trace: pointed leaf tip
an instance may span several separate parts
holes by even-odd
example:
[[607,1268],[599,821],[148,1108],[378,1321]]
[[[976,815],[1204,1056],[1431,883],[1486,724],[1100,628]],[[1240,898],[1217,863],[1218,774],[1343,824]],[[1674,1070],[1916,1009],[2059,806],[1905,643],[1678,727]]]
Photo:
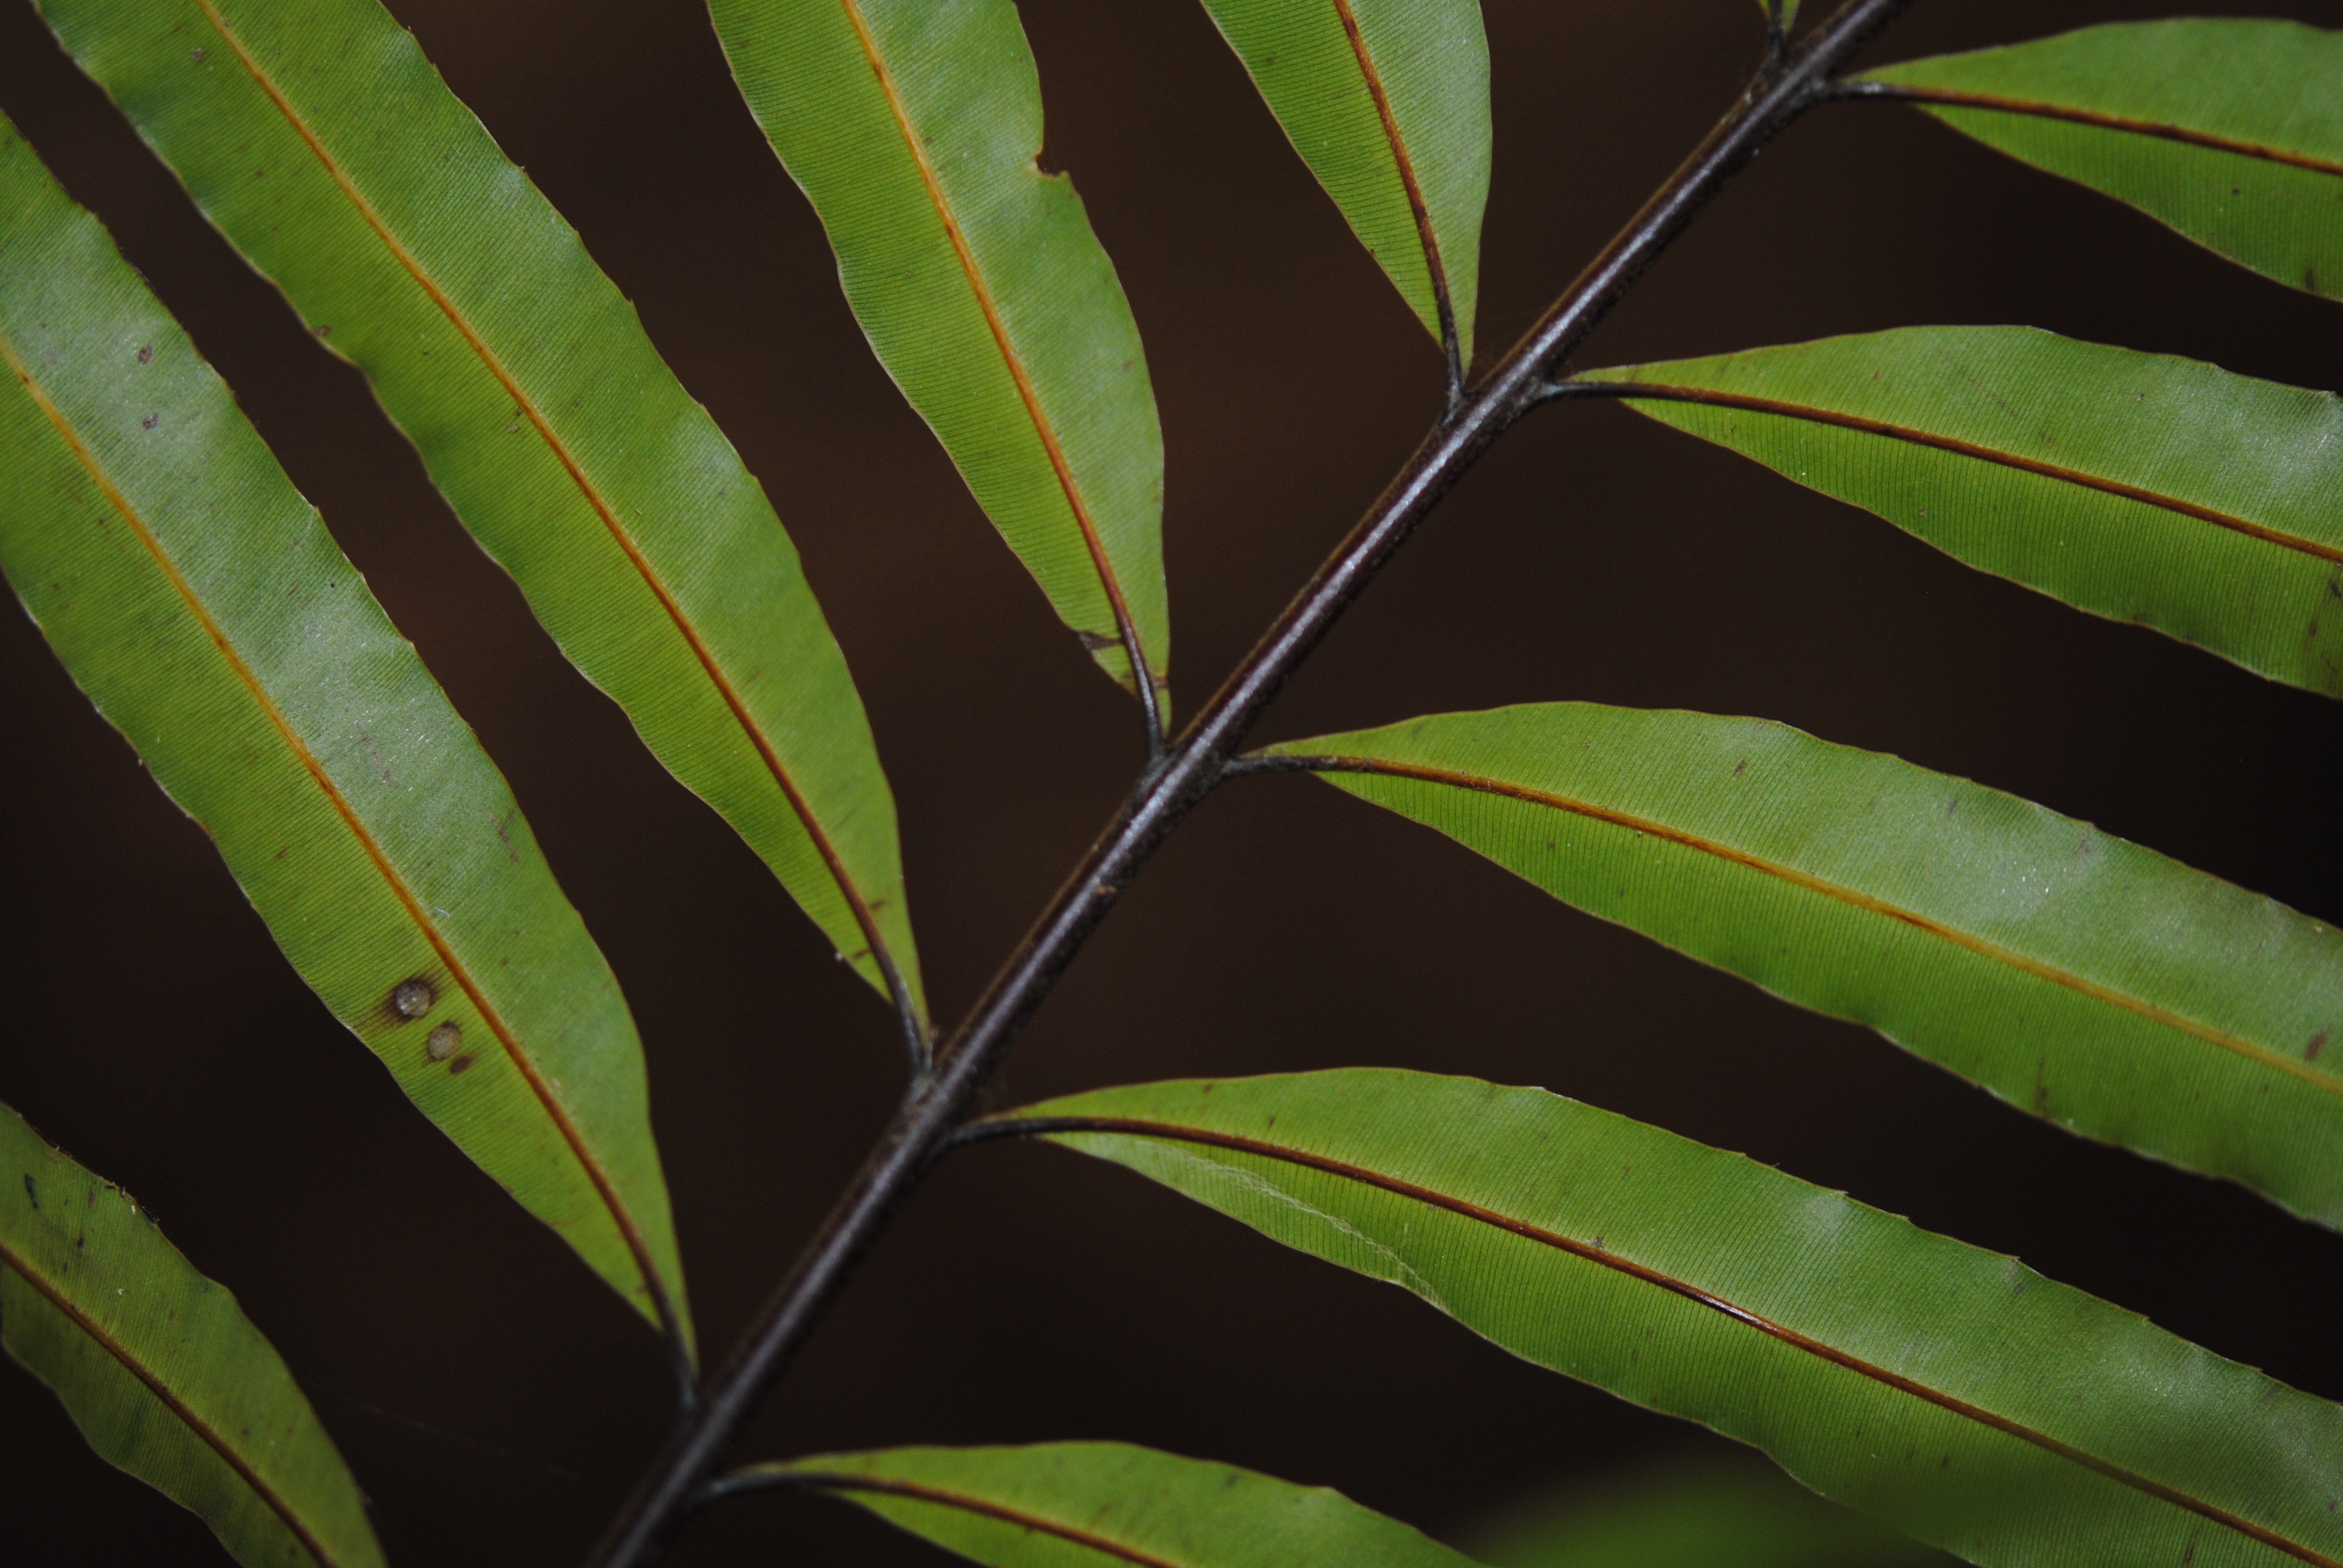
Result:
[[2343,932],[2144,849],[2000,792],[1765,721],[1560,703],[1437,717],[1271,749],[1332,759],[1327,782],[1442,831],[1577,908],[1631,928],[1800,1005],[1869,1025],[1912,1051],[2070,1130],[2247,1185],[2319,1224],[2343,1226],[2343,1053],[2326,1047],[2343,1033]]
[[817,209],[836,254],[847,298],[884,367],[934,431],[983,509],[1101,667],[1136,693],[1133,648],[1153,694],[1167,678],[1169,630],[1161,557],[1162,444],[1144,352],[1121,286],[1068,177],[1039,171],[1043,117],[1037,68],[1012,0],[967,0],[947,7],[910,0],[716,0],[710,9],[737,81],[778,156]]
[[2100,25],[2027,43],[1890,65],[1859,77],[1892,96],[1907,97],[1953,127],[2012,156],[2127,202],[2214,252],[2288,286],[2328,298],[2343,298],[2343,33],[2277,19],[2177,18]]
[[1482,225],[1491,168],[1488,48],[1478,0],[1206,0],[1205,7],[1239,57],[1289,139],[1436,342],[1453,321],[1463,367],[1472,363]]
[[1322,1487],[1304,1487],[1247,1470],[1115,1442],[1061,1442],[1001,1448],[913,1448],[818,1456],[758,1469],[856,1503],[910,1533],[991,1568],[1475,1568],[1468,1560],[1403,1524]]
[[565,656],[621,707],[653,755],[734,827],[867,982],[925,1014],[903,889],[894,807],[859,696],[785,529],[733,447],[658,355],[636,315],[572,229],[448,90],[412,37],[376,0],[308,0],[292,6],[246,0],[39,0],[39,9],[76,62],[106,89],[232,245],[278,286],[327,349],[356,363],[466,528],[512,577]]
[[355,1481],[282,1361],[226,1291],[197,1271],[130,1197],[51,1147],[13,1110],[0,1105],[0,1342],[17,1362],[54,1391],[97,1453],[205,1519],[229,1553],[250,1568],[379,1568],[384,1562]]
[[2009,1259],[1930,1232],[1769,1167],[1538,1090],[1390,1070],[1360,1070],[1114,1088],[1038,1104],[992,1119],[1133,1170],[1294,1248],[1409,1291],[1517,1356],[1757,1446],[1808,1486],[1988,1568],[2081,1568],[2110,1562],[2334,1566],[2343,1561],[2343,1520],[2328,1509],[2343,1463],[2343,1409],[2213,1354]]
[[27,146],[0,121],[0,569],[80,689],[132,744],[157,783],[202,826],[297,971],[450,1138],[654,1323],[669,1317],[688,1342],[690,1327],[664,1181],[650,1131],[641,1046],[613,974],[557,884],[506,782],[193,345],[116,251],[97,221],[70,201]]

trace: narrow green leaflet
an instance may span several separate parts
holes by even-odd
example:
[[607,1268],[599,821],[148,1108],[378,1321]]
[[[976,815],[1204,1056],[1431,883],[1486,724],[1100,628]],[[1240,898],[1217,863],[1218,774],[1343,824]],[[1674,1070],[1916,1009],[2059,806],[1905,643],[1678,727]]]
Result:
[[1115,1442],[1062,1442],[1023,1447],[910,1448],[818,1456],[751,1469],[756,1479],[830,1492],[861,1505],[910,1533],[991,1568],[1461,1568],[1474,1565],[1404,1524],[1363,1507],[1330,1489],[1303,1487],[1246,1470]]
[[2343,1219],[2343,934],[2260,897],[2027,802],[1882,755],[1831,745],[1775,722],[1572,703],[1431,717],[1385,729],[1294,742],[1273,750],[1337,759],[1327,781],[1443,832],[1579,909],[1624,925],[1808,1008],[1859,1022],[2023,1108],[2081,1133],[2251,1186],[2295,1212],[2335,1228]]
[[1875,512],[1966,563],[2110,618],[2141,622],[2267,676],[2332,696],[2343,696],[2343,398],[2231,374],[2198,362],[2082,343],[2021,327],[1918,327],[1592,373],[1584,381],[1620,384],[1635,410],[1753,457],[1805,485]]
[[424,1112],[647,1316],[689,1331],[667,1194],[649,1127],[642,1050],[612,973],[557,885],[505,781],[188,339],[9,126],[0,121],[0,568],[70,673],[176,803],[205,828],[287,956],[331,1010],[372,1049]]
[[354,1480],[281,1360],[226,1290],[197,1271],[130,1197],[46,1144],[15,1111],[0,1105],[0,1342],[17,1362],[54,1390],[98,1454],[202,1516],[232,1555],[251,1568],[362,1568],[384,1562]]
[[444,85],[412,38],[373,0],[37,0],[75,61],[105,87],[233,245],[279,286],[321,341],[358,366],[465,525],[514,578],[565,654],[627,712],[653,754],[732,824],[866,980],[915,1010],[924,1007],[901,886],[893,805],[854,685],[778,518],[727,440],[658,357],[629,305],[594,265],[577,236]]
[[1461,1537],[1476,1561],[1492,1568],[1949,1568],[1950,1559],[1878,1522],[1825,1501],[1764,1463],[1706,1463],[1670,1465],[1577,1486],[1567,1493],[1517,1507],[1466,1531]]
[[1954,127],[2004,153],[2134,205],[2202,246],[2283,283],[2330,298],[2343,298],[2343,34],[2278,20],[2182,18],[2106,25],[2021,45],[1890,65],[1857,79],[1886,95],[1910,99]]
[[2004,1257],[1937,1235],[1744,1158],[1543,1091],[1385,1069],[1123,1087],[1050,1101],[993,1119],[1131,1169],[1300,1250],[1409,1290],[1517,1356],[1758,1446],[1806,1484],[1981,1564],[2190,1563],[2195,1568],[2343,1563],[2343,1408],[2278,1383]]
[[1488,48],[1478,0],[1203,0],[1293,145],[1436,342],[1453,321],[1461,367],[1472,360],[1481,230],[1492,164]]
[[1131,307],[1067,176],[1041,173],[1042,115],[1037,68],[1011,0],[711,0],[716,28],[747,101],[786,168],[811,200],[835,250],[847,298],[884,367],[938,436],[975,496],[1062,618],[1111,675],[1133,690],[1134,648],[1151,677],[1141,700],[1158,709],[1168,663],[1169,632],[1161,548],[1163,449],[1151,387]]

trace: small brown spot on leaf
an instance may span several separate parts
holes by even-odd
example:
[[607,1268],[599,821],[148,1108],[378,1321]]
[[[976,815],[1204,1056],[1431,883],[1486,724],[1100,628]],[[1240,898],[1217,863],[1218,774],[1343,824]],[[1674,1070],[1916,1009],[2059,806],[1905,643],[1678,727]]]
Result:
[[151,431],[158,427],[159,421],[159,413],[150,413],[141,419],[141,429]]
[[23,1184],[29,1202],[34,1210],[37,1211],[40,1207],[36,1180],[31,1173],[27,1172],[23,1175]]
[[1733,776],[1737,778],[1745,773],[1746,766],[1746,759],[1745,759],[1736,762],[1733,771]]
[[461,1042],[462,1033],[460,1026],[452,1020],[437,1025],[428,1035],[426,1047],[427,1054],[433,1062],[444,1061],[454,1055]]
[[146,345],[139,347],[136,354],[136,363],[145,364],[151,362],[153,352],[151,345]]
[[2312,1035],[2307,1044],[2304,1052],[2305,1062],[2316,1061],[2321,1053],[2328,1037],[2328,1030],[2321,1030]]
[[1095,653],[1120,646],[1121,638],[1113,634],[1078,629],[1076,633],[1078,638],[1086,650]]
[[206,51],[202,46],[198,45],[192,48],[190,57],[193,63],[200,63],[206,58]]
[[468,1070],[476,1062],[473,1055],[468,1053],[458,1057],[449,1065],[448,1070],[450,1073],[458,1075]]
[[436,1001],[436,992],[431,981],[418,975],[402,981],[392,989],[387,1003],[394,1017],[402,1020],[413,1020],[427,1014]]
[[1940,1471],[1949,1468],[1950,1462],[1950,1453],[1946,1453],[1940,1459],[1939,1467]]
[[330,324],[321,324],[313,328],[315,335],[321,339],[329,337],[331,330]]

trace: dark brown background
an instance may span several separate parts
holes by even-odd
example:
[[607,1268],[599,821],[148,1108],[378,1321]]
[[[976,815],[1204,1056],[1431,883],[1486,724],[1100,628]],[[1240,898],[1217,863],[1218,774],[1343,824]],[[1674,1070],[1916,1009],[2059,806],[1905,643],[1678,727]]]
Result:
[[[6,854],[0,1098],[151,1205],[196,1264],[232,1286],[312,1392],[403,1563],[564,1563],[584,1550],[663,1431],[661,1359],[631,1314],[428,1126],[297,980],[216,859],[13,611],[0,614],[0,832]],[[2055,1132],[1855,1028],[1817,1019],[1562,907],[1449,844],[1303,779],[1271,779],[1215,798],[1138,884],[1010,1061],[994,1100],[1150,1077],[1388,1063],[1544,1085],[1756,1157],[2039,1267],[2308,1389],[2343,1395],[2343,1243],[2245,1194]],[[1487,459],[1293,686],[1261,739],[1559,697],[1765,715],[2025,794],[2330,920],[2343,919],[2337,706],[1966,569],[1877,521],[1608,406],[1543,413]],[[875,364],[840,299],[820,231],[753,128],[694,0],[392,0],[456,89],[570,219],[773,495],[858,674],[900,804],[911,894],[940,1016],[955,1016],[1109,813],[1134,763],[1135,718],[1053,618]],[[639,1018],[699,1324],[713,1352],[739,1329],[889,1112],[899,1070],[890,1020],[724,826],[659,769],[462,533],[362,387],[230,253],[18,0],[0,0],[0,103],[180,316],[506,771]],[[1125,1175],[1052,1150],[991,1147],[955,1159],[918,1198],[756,1429],[753,1450],[1115,1436],[1327,1483],[1440,1533],[1527,1490],[1720,1441],[1513,1361],[1410,1299],[1299,1257]],[[1437,359],[1189,0],[1028,0],[1050,114],[1049,166],[1072,170],[1145,333],[1169,446],[1167,538],[1180,706],[1190,712],[1407,453],[1435,406]],[[2316,387],[2343,381],[2343,310],[2225,266],[2137,215],[1992,156],[1901,108],[1835,106],[1770,150],[1600,334],[1585,363],[1694,353],[1919,322],[2026,322]],[[1758,43],[1750,0],[1490,0],[1497,145],[1481,317],[1484,345],[1509,342],[1730,101]],[[224,1562],[197,1521],[92,1458],[45,1390],[0,1368],[0,1554],[23,1564]],[[751,1499],[705,1518],[675,1563],[939,1560],[844,1506]],[[1877,56],[1965,47],[2183,6],[1924,0]],[[2294,15],[2343,25],[2343,4],[2299,2]]]

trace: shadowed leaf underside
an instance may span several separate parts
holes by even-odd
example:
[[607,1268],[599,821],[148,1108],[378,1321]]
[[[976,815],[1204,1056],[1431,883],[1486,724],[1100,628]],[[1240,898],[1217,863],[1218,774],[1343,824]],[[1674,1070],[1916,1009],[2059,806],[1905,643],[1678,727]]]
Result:
[[52,1389],[98,1454],[198,1514],[246,1568],[377,1568],[384,1562],[351,1474],[280,1359],[225,1289],[198,1273],[131,1198],[48,1145],[12,1110],[0,1105],[0,1342],[15,1360]]
[[2100,616],[2147,625],[2275,679],[2343,697],[2343,397],[2232,374],[2199,362],[2084,343],[2025,327],[1916,327],[1590,373],[1583,381],[1614,384],[1636,411],[1746,455],[1811,487],[1870,510],[1964,561]]
[[11,129],[0,125],[0,568],[69,672],[176,803],[204,828],[295,969],[443,1131],[648,1317],[689,1328],[666,1190],[649,1129],[641,1045],[613,975],[558,888],[504,780],[186,337]]
[[1407,1289],[1522,1358],[1755,1444],[1814,1489],[1982,1564],[2330,1565],[2343,1560],[2343,1410],[2167,1334],[2139,1317],[2045,1278],[2013,1260],[1941,1237],[1763,1165],[1544,1091],[1390,1070],[1129,1086],[1056,1100],[992,1119],[1131,1168],[1294,1248]]
[[780,522],[724,436],[663,364],[636,317],[570,228],[447,88],[411,37],[373,0],[40,0],[39,8],[77,63],[104,86],[233,246],[281,288],[322,344],[357,365],[465,526],[510,574],[566,656],[625,710],[655,756],[737,829],[861,975],[915,1013],[925,1009],[903,899],[893,808],[859,696]]
[[937,436],[986,513],[1100,665],[1135,693],[1134,654],[1151,674],[1142,699],[1157,709],[1168,668],[1169,629],[1161,556],[1162,445],[1147,366],[1127,299],[1068,176],[1041,173],[1042,111],[1036,65],[1011,0],[712,0],[716,28],[745,97],[781,162],[812,203],[832,243],[848,301],[883,366]]
[[2178,18],[2112,24],[2018,45],[1890,65],[1857,78],[1888,95],[1911,99],[1948,125],[2010,156],[2131,204],[2219,255],[2290,286],[2329,298],[2343,298],[2343,34],[2277,19]]
[[2343,933],[2269,900],[2023,800],[1885,756],[1828,744],[1777,722],[1553,703],[1428,718],[1370,731],[1292,742],[1273,752],[1325,759],[1327,782],[1442,831],[1575,907],[1634,930],[1801,1005],[1869,1025],[1907,1049],[2067,1129],[2252,1187],[2306,1219],[2343,1226]]

